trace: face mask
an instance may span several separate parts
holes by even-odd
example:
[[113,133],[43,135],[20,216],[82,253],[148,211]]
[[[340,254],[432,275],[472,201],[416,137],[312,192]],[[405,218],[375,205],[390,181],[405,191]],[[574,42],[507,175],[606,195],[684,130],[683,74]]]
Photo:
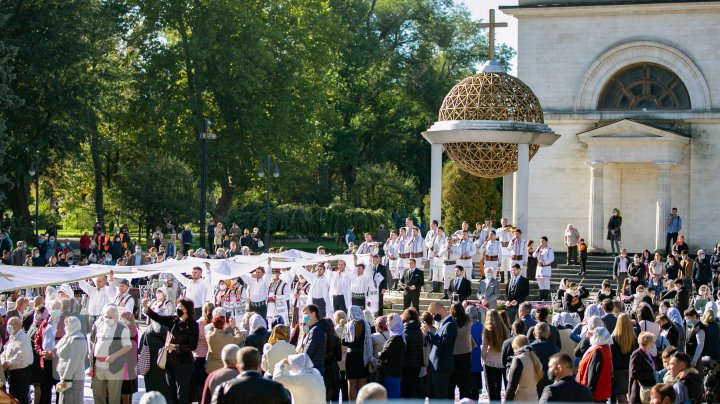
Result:
[[35,253],[34,256],[34,258],[39,258],[40,254],[39,253]]
[[659,307],[659,311],[661,314],[665,314],[667,312],[667,308],[665,306],[661,306]]
[[116,324],[116,320],[111,318],[104,318],[105,324],[109,327],[111,327],[115,325]]
[[8,324],[7,329],[8,334],[14,334],[15,331],[13,326]]
[[305,333],[309,332],[309,326],[305,325],[303,326],[302,327],[303,333]]
[[690,320],[686,320],[687,325],[689,328],[693,328],[695,324],[695,321]]
[[224,283],[220,285],[219,288],[219,289],[224,291],[225,290],[227,289],[227,285]]
[[656,357],[658,353],[657,351],[657,347],[654,343],[650,348],[649,354],[650,352],[651,356]]
[[45,242],[44,238],[43,240],[42,238],[40,241],[40,244],[44,244]]
[[306,314],[303,317],[303,322],[304,324],[308,324],[310,321],[310,316]]
[[176,309],[176,313],[178,317],[182,317],[184,313],[182,308],[177,307],[179,308]]
[[49,244],[54,244],[54,240],[50,239],[52,240],[49,240]]
[[442,319],[441,315],[440,314],[436,314],[433,316],[433,320],[436,322],[440,322]]
[[140,249],[136,249],[135,252],[139,254],[141,251]]
[[63,243],[61,243],[60,246],[61,248],[65,248],[65,244]]
[[59,309],[52,309],[50,314],[53,319],[56,319],[60,317],[61,313]]
[[555,374],[552,370],[548,370],[548,377],[549,381],[554,382],[555,380]]

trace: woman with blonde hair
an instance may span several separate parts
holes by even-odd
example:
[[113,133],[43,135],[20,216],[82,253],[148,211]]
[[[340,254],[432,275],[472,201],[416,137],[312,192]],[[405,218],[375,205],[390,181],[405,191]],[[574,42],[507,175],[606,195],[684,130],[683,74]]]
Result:
[[658,368],[653,358],[656,356],[655,335],[649,332],[642,332],[637,339],[639,348],[633,351],[630,359],[628,389],[628,401],[631,403],[641,403],[641,394],[644,389],[648,389],[654,386],[656,382],[655,377],[655,372]]
[[489,397],[491,401],[500,401],[501,397],[501,392],[502,378],[505,371],[502,360],[502,344],[509,336],[509,331],[497,310],[490,310],[487,314],[482,340],[481,355],[482,363],[485,371],[486,385],[488,389]]
[[638,348],[637,341],[630,316],[625,313],[623,313],[618,316],[615,328],[612,334],[613,343],[611,349],[614,377],[614,388],[613,395],[616,396],[620,403],[627,403],[627,397],[625,393],[628,391],[628,380],[629,376],[628,372],[631,354]]
[[268,342],[264,345],[261,364],[261,368],[265,371],[265,376],[268,377],[272,376],[276,364],[284,360],[290,355],[295,354],[295,347],[288,342],[289,336],[289,327],[285,325],[279,324],[274,327],[268,339]]
[[703,352],[703,356],[709,356],[716,361],[720,361],[720,345],[716,342],[720,341],[720,327],[716,321],[715,314],[712,310],[706,310],[703,314],[701,318],[702,323],[705,324],[705,340],[710,342],[705,344]]
[[515,354],[512,360],[511,366],[508,372],[508,385],[506,391],[506,401],[534,402],[538,400],[537,384],[542,378],[543,374],[542,365],[532,349],[529,349],[529,339],[525,336],[521,335],[515,337],[512,342],[512,347]]

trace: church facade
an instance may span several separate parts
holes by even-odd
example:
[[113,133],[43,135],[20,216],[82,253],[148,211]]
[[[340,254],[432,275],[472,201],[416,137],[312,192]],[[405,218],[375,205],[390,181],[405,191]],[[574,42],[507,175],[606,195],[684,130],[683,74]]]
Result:
[[712,247],[720,241],[720,228],[716,220],[720,204],[720,22],[720,1],[659,1],[605,0],[597,3],[591,0],[519,0],[519,6],[500,7],[503,12],[518,19],[518,75],[537,95],[545,112],[545,122],[562,137],[551,147],[541,149],[530,162],[528,233],[531,239],[547,234],[554,249],[563,249],[562,237],[569,222],[578,228],[592,250],[610,252],[610,243],[607,239],[607,224],[613,209],[619,209],[623,218],[621,246],[632,252],[665,250],[666,222],[671,209],[676,206],[683,221],[681,231],[693,252],[700,248],[712,255]]

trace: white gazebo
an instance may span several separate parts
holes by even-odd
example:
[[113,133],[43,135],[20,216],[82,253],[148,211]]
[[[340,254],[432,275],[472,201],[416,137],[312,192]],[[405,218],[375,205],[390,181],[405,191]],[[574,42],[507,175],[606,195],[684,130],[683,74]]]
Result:
[[487,178],[503,177],[503,214],[509,217],[515,226],[526,232],[528,221],[529,162],[541,146],[551,146],[559,137],[544,122],[542,109],[537,98],[530,88],[517,78],[509,75],[495,60],[490,60],[481,72],[466,78],[452,88],[444,100],[439,115],[439,119],[422,135],[431,145],[431,195],[430,214],[431,220],[441,220],[442,156],[443,151],[464,170],[476,176]]

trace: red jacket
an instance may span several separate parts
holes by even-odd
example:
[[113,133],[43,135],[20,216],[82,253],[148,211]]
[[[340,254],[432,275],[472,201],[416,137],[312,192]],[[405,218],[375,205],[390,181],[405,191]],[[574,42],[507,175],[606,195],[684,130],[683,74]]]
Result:
[[88,249],[90,248],[91,240],[90,236],[83,235],[80,239],[80,248],[83,249]]
[[[44,360],[42,356],[42,347],[43,337],[48,323],[53,318],[49,317],[43,321],[34,337],[34,348],[37,353],[40,357],[40,364],[41,368],[44,368]],[[64,323],[65,315],[62,313],[58,321],[57,331],[55,335],[55,344],[65,335]]]
[[578,382],[591,389],[593,397],[596,402],[605,401],[612,395],[612,353],[609,345],[599,345],[589,349],[579,363],[577,378]]

